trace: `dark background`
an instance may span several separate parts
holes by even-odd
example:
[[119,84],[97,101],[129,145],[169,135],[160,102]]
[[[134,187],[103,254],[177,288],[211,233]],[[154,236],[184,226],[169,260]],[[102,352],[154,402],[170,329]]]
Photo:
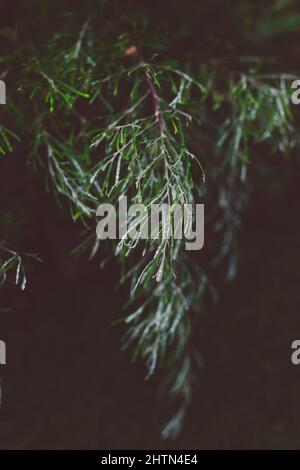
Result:
[[[43,263],[30,262],[28,266],[28,286],[23,293],[13,284],[13,274],[7,285],[2,287],[0,301],[0,335],[7,343],[7,366],[0,366],[3,401],[0,411],[0,449],[138,449],[163,448],[238,449],[300,449],[300,368],[291,364],[291,342],[300,337],[300,316],[299,261],[300,257],[299,190],[299,167],[295,162],[278,157],[267,158],[267,164],[249,169],[254,190],[250,205],[243,217],[244,224],[240,234],[241,259],[238,280],[220,291],[221,300],[203,320],[201,332],[201,348],[205,363],[182,434],[175,442],[160,441],[161,422],[166,418],[165,402],[158,395],[159,375],[150,381],[144,381],[145,371],[142,363],[132,365],[129,351],[121,351],[122,326],[112,326],[112,322],[120,316],[128,292],[117,288],[120,268],[112,262],[101,272],[98,260],[88,261],[86,253],[76,258],[70,253],[80,238],[82,227],[71,222],[67,207],[59,207],[52,195],[45,191],[43,175],[33,172],[27,161],[29,143],[24,143],[13,155],[0,159],[0,205],[3,234],[7,229],[5,220],[14,219],[18,228],[8,235],[14,248],[38,253]],[[192,5],[189,1],[184,20],[195,24]],[[6,12],[8,23],[19,14],[17,4],[11,12]],[[150,1],[149,14],[156,14],[159,5]],[[170,10],[171,21],[178,21],[179,12]],[[219,17],[214,27],[219,28],[223,20]]]

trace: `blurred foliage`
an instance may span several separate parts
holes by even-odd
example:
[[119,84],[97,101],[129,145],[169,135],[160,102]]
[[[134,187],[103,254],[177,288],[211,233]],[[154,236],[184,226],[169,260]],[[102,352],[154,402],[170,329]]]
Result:
[[[182,241],[176,239],[147,241],[122,239],[110,247],[111,253],[119,258],[122,267],[121,282],[127,283],[130,294],[124,320],[128,327],[124,344],[133,346],[133,356],[145,358],[149,378],[159,366],[165,371],[167,389],[177,405],[177,410],[163,430],[163,437],[175,436],[181,428],[192,394],[192,386],[204,362],[192,338],[197,322],[211,301],[217,301],[217,291],[212,278],[220,275],[224,281],[235,278],[238,258],[238,229],[250,195],[248,175],[260,149],[269,154],[292,155],[299,142],[295,113],[290,104],[290,83],[298,76],[291,46],[288,62],[284,46],[274,47],[273,41],[293,41],[297,39],[300,15],[294,0],[250,1],[211,0],[176,2],[97,1],[81,2],[39,2],[32,0],[23,2],[16,17],[8,18],[6,26],[0,30],[1,44],[0,75],[5,73],[9,91],[9,100],[0,130],[0,153],[6,154],[25,140],[31,141],[30,163],[44,173],[47,187],[67,199],[73,220],[83,220],[88,233],[80,248],[92,247],[92,256],[98,256],[99,242],[95,236],[95,210],[101,202],[116,202],[120,196],[127,196],[130,203],[190,203],[205,202],[208,229],[205,253],[191,255],[185,252]],[[16,266],[18,283],[20,272],[25,286],[22,260],[18,254],[5,248],[10,257],[2,262],[3,280],[9,267]]]

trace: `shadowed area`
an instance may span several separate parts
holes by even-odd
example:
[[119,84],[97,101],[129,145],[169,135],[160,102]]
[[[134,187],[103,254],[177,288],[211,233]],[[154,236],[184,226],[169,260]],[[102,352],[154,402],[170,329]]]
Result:
[[[127,291],[117,290],[119,267],[110,262],[103,271],[99,269],[100,254],[97,260],[88,261],[86,254],[76,257],[69,253],[80,238],[81,230],[44,190],[42,185],[18,156],[2,162],[5,172],[1,173],[1,190],[4,198],[11,201],[11,208],[17,208],[21,200],[28,213],[27,228],[20,226],[18,249],[38,251],[43,263],[29,262],[28,285],[24,293],[14,287],[14,279],[1,290],[1,314],[1,335],[7,343],[7,366],[1,366],[3,403],[0,412],[0,443],[2,449],[106,449],[185,448],[221,449],[248,448],[298,448],[300,444],[298,396],[300,392],[300,370],[290,362],[290,344],[300,333],[299,304],[299,225],[297,221],[299,202],[297,168],[283,169],[281,165],[274,169],[272,177],[263,173],[257,178],[257,192],[244,219],[244,227],[241,234],[241,264],[239,277],[235,282],[224,287],[219,304],[204,318],[199,337],[205,364],[182,435],[174,442],[159,440],[160,424],[166,416],[164,406],[157,393],[158,377],[145,382],[145,371],[141,362],[132,366],[129,352],[120,350],[123,327],[110,325],[121,315]],[[13,188],[7,183],[11,177],[16,181]]]

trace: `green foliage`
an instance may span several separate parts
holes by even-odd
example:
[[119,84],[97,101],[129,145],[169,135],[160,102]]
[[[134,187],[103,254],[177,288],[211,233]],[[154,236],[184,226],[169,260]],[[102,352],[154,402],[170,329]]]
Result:
[[0,154],[5,155],[9,152],[13,152],[13,145],[12,140],[18,141],[20,140],[18,136],[13,132],[5,127],[1,125],[0,128],[0,136],[1,140],[0,149]]
[[38,256],[35,254],[22,253],[18,253],[12,250],[1,244],[0,247],[0,285],[2,285],[6,280],[10,271],[15,271],[15,284],[19,286],[23,291],[25,288],[27,283],[27,279],[24,264],[24,258],[33,258],[39,260]]
[[[123,344],[132,348],[134,358],[142,357],[146,362],[149,378],[159,366],[165,371],[168,392],[179,405],[175,414],[163,431],[163,437],[175,436],[181,428],[192,394],[195,373],[204,363],[192,340],[196,323],[211,301],[217,301],[216,289],[210,278],[218,267],[228,281],[235,276],[237,260],[237,233],[248,198],[247,171],[258,145],[267,145],[268,151],[288,153],[298,141],[290,105],[289,84],[295,75],[274,72],[268,61],[248,57],[238,50],[233,60],[213,58],[214,49],[206,59],[192,52],[178,57],[178,48],[172,55],[172,38],[167,36],[165,47],[161,46],[166,33],[159,27],[156,31],[136,14],[117,13],[104,2],[95,10],[91,1],[91,10],[83,15],[65,15],[63,27],[58,23],[55,33],[37,44],[23,43],[17,53],[22,65],[17,65],[16,52],[12,53],[11,63],[20,84],[20,89],[15,98],[15,108],[26,108],[26,126],[17,133],[33,138],[31,162],[45,170],[47,187],[68,200],[73,220],[81,219],[91,231],[84,246],[92,245],[92,256],[96,256],[100,243],[95,237],[95,210],[101,202],[116,202],[120,196],[127,196],[131,203],[179,204],[205,202],[213,243],[209,240],[204,256],[193,257],[185,252],[182,241],[174,239],[173,233],[168,240],[130,240],[125,237],[110,248],[124,269],[120,280],[129,287],[129,300],[123,320],[128,326]],[[18,283],[22,272],[22,287],[26,281],[21,257],[15,253],[3,248],[10,257],[2,263],[1,273],[4,280],[8,267],[16,266]],[[11,151],[11,140],[18,139],[15,133],[2,126],[0,153]],[[106,13],[111,21],[99,29],[99,10]],[[178,31],[178,38],[185,35],[184,28]],[[136,18],[134,32],[131,27],[132,17]],[[204,1],[203,10],[209,5]]]

